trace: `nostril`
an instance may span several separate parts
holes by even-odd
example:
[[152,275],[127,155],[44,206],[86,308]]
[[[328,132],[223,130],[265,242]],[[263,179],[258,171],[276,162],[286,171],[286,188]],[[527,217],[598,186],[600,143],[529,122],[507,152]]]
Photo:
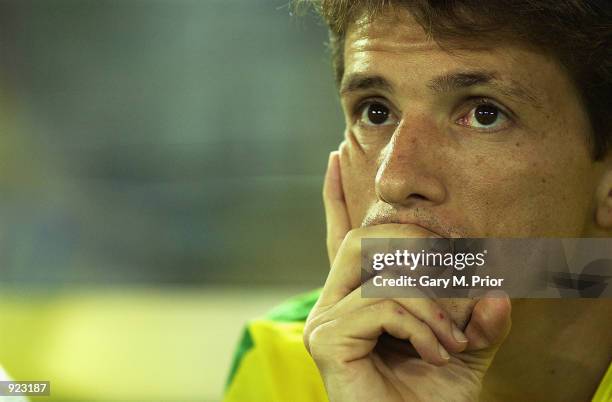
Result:
[[424,196],[420,194],[410,194],[408,197],[408,199],[419,200],[426,200],[428,199]]

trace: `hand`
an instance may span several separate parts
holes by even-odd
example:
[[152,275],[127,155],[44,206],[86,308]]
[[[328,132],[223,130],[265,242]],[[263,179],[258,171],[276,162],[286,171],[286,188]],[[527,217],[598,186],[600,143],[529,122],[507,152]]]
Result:
[[305,344],[317,365],[324,381],[330,401],[476,401],[480,392],[482,379],[510,328],[510,304],[507,298],[484,298],[476,302],[465,331],[460,330],[443,307],[433,300],[425,297],[394,299],[365,299],[360,296],[360,240],[364,237],[405,237],[417,235],[426,236],[422,229],[409,225],[389,224],[351,230],[343,193],[338,153],[331,153],[325,181],[324,194],[328,234],[327,242],[331,269],[320,298],[308,317],[304,334]]

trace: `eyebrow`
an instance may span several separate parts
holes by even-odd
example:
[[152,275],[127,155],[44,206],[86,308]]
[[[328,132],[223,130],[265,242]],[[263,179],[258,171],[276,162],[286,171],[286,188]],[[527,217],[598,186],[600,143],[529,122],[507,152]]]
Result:
[[[508,82],[504,82],[498,79],[498,75],[495,71],[479,70],[472,70],[468,71],[458,71],[452,72],[433,78],[427,83],[427,87],[436,92],[443,93],[457,91],[477,86],[485,85],[492,88],[502,94],[523,103],[528,103],[537,108],[541,108],[538,98],[527,88],[515,81]],[[349,75],[342,81],[339,92],[341,96],[353,92],[369,90],[378,90],[390,93],[393,93],[393,85],[381,75],[372,75],[360,73],[354,73]]]
[[504,95],[520,102],[532,104],[535,108],[541,108],[540,103],[537,97],[526,87],[515,81],[506,82],[499,80],[497,72],[482,70],[476,70],[474,71],[458,71],[449,73],[432,79],[428,82],[427,87],[437,92],[451,92],[476,86],[485,85],[490,87]]
[[367,90],[379,90],[391,93],[393,92],[393,87],[390,82],[380,75],[371,75],[356,73],[348,76],[348,79],[342,81],[339,93],[342,95],[352,92]]
[[437,92],[450,92],[479,85],[489,84],[494,81],[495,77],[494,73],[486,71],[479,71],[477,72],[455,72],[446,74],[432,79],[428,82],[427,86],[431,89]]

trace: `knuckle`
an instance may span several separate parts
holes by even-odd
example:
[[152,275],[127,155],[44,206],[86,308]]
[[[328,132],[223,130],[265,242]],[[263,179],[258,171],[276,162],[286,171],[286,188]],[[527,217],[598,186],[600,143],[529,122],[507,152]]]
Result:
[[310,332],[308,332],[304,331],[302,338],[303,343],[308,353],[311,353],[310,340]]
[[315,327],[311,327],[308,337],[308,352],[320,368],[336,364],[342,361],[342,357],[345,351],[343,347],[343,342],[339,341],[340,323],[338,320],[332,320],[328,321],[324,321]]
[[402,306],[401,306],[392,300],[387,299],[371,305],[369,307],[374,315],[382,322],[380,323],[386,323],[390,324],[398,321],[398,316],[404,315],[406,313]]
[[304,330],[302,336],[304,345],[309,353],[310,353],[310,342],[311,334],[313,330],[313,327],[307,322],[304,328]]
[[351,243],[353,243],[358,240],[360,239],[362,230],[361,228],[356,228],[349,230],[346,235],[346,240]]
[[321,325],[325,323],[325,314],[315,314],[317,315],[311,313],[307,319],[304,327],[303,336],[303,341],[306,348],[310,353],[313,341],[313,334]]
[[352,229],[347,232],[342,242],[341,247],[346,252],[353,253],[357,253],[361,251],[361,239],[363,236],[363,228],[355,228],[357,229]]
[[308,350],[313,359],[318,362],[324,361],[331,357],[331,353],[327,352],[329,343],[327,339],[329,338],[329,325],[324,325],[319,326],[315,328],[310,332],[309,339],[309,346]]
[[387,314],[391,316],[394,316],[399,313],[399,310],[403,308],[402,307],[392,300],[387,299],[373,305],[376,312],[383,314]]
[[414,341],[416,343],[427,344],[437,342],[437,339],[429,327],[422,322],[418,322],[415,327],[413,331],[411,331],[411,341]]
[[440,307],[435,304],[428,304],[425,308],[425,312],[424,317],[434,326],[438,328],[451,329],[451,320],[449,314],[443,311]]

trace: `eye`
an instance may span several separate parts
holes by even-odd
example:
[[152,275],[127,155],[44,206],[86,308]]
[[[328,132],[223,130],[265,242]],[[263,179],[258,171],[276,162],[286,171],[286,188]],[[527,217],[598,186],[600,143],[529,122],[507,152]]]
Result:
[[483,131],[497,131],[506,128],[511,122],[507,114],[499,107],[482,99],[480,103],[471,108],[467,113],[457,120],[458,124],[468,127]]
[[359,118],[359,122],[367,126],[384,126],[397,124],[397,119],[389,108],[381,102],[373,101],[369,101],[361,105],[359,109],[360,116]]

